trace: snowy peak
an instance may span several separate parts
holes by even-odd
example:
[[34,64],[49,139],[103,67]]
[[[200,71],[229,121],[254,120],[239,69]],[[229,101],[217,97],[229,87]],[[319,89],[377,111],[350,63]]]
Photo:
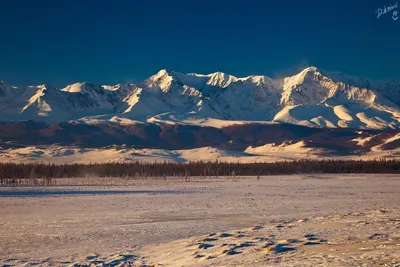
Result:
[[290,106],[303,104],[312,105],[316,105],[327,99],[329,97],[335,95],[339,88],[339,85],[334,83],[333,81],[325,76],[315,67],[310,67],[305,69],[298,74],[284,79],[282,97],[280,102],[281,106]]
[[187,77],[188,75],[173,71],[165,69],[162,69],[157,73],[153,75],[146,80],[145,79],[144,83],[149,85],[152,84],[157,84],[162,83],[166,81],[173,81],[171,80],[178,81],[185,80],[185,78],[188,79]]
[[210,78],[209,79],[207,82],[208,85],[214,86],[222,88],[226,88],[228,86],[233,82],[236,82],[238,79],[234,76],[229,75],[221,72],[217,72],[212,74],[206,75]]
[[324,78],[325,78],[321,72],[315,67],[308,67],[298,74],[297,77],[301,79],[301,82],[306,83],[317,81],[319,81]]
[[152,88],[156,90],[159,89],[164,92],[169,90],[173,81],[180,81],[177,77],[177,73],[164,69],[160,70],[160,71],[143,82],[143,84],[138,86],[143,87]]
[[318,82],[328,78],[323,75],[316,67],[308,67],[299,73],[293,76],[285,78],[285,83],[291,84],[296,85],[294,84],[313,83]]
[[82,93],[82,94],[86,93],[90,93],[94,92],[101,93],[104,89],[102,86],[90,83],[84,82],[80,83],[75,83],[70,85],[60,90],[64,92],[75,93]]
[[163,69],[161,70],[157,73],[151,76],[148,80],[150,80],[154,82],[156,82],[163,79],[167,77],[171,77],[171,76],[168,70],[167,69]]
[[62,91],[72,93],[82,93],[80,92],[85,91],[86,83],[82,82],[84,83],[75,83],[70,85],[60,90]]

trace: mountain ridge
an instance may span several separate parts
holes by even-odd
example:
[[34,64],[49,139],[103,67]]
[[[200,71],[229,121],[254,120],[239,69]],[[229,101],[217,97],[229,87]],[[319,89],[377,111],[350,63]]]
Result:
[[85,122],[91,121],[91,117],[95,116],[98,121],[107,121],[115,117],[128,120],[148,122],[157,118],[158,123],[171,120],[172,115],[175,123],[186,123],[181,118],[195,120],[208,118],[225,121],[233,120],[244,121],[268,121],[281,122],[313,127],[345,128],[396,129],[400,127],[400,83],[396,81],[374,81],[363,78],[359,78],[340,73],[327,72],[314,67],[308,67],[295,75],[279,79],[274,79],[261,75],[252,75],[241,78],[220,72],[205,75],[193,73],[186,74],[164,69],[138,84],[101,85],[85,82],[75,83],[62,88],[57,88],[47,85],[42,85],[21,87],[9,86],[0,81],[0,121],[32,120],[53,123],[74,120]]

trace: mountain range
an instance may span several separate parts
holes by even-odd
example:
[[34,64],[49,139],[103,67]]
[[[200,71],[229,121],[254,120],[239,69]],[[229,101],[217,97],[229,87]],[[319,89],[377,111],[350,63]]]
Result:
[[19,87],[7,85],[0,81],[0,161],[35,161],[39,160],[63,162],[119,161],[136,160],[150,161],[167,160],[182,162],[193,160],[221,160],[250,162],[257,161],[271,161],[313,157],[388,158],[400,158],[400,83],[396,81],[373,81],[344,74],[322,71],[312,66],[293,76],[275,80],[266,76],[251,76],[240,78],[219,72],[206,75],[192,73],[188,74],[163,70],[138,84],[99,85],[85,82],[72,84],[60,89],[47,85]]
[[72,121],[89,124],[100,123],[134,124],[139,123],[155,123],[184,124],[219,127],[250,122],[266,123],[270,122],[294,124],[310,127],[381,129],[398,129],[400,125],[400,83],[396,81],[373,81],[363,78],[354,77],[341,73],[326,72],[313,67],[308,67],[296,75],[279,79],[273,79],[266,76],[251,76],[240,78],[220,72],[205,75],[192,73],[184,74],[175,71],[163,70],[138,84],[99,85],[86,82],[72,84],[60,89],[47,85],[16,87],[0,82],[0,121],[4,122],[29,120],[51,124]]

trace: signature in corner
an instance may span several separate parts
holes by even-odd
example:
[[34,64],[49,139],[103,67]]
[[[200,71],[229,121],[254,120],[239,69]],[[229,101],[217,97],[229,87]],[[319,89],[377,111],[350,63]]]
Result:
[[399,18],[398,15],[398,2],[395,2],[394,4],[387,6],[382,7],[384,8],[378,8],[376,12],[377,16],[377,20],[378,19],[383,15],[385,15],[393,11],[392,15],[392,19],[395,20],[397,20]]

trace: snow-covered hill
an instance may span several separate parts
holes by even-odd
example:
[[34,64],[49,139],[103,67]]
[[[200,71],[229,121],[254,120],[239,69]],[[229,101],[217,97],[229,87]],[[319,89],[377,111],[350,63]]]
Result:
[[60,89],[45,85],[21,87],[9,86],[0,81],[0,121],[23,120],[43,121],[49,123],[77,120],[88,122],[98,121],[149,122],[190,123],[191,125],[207,121],[220,122],[223,126],[230,123],[226,121],[271,121],[297,124],[306,126],[356,128],[400,128],[400,83],[395,81],[379,82],[353,77],[340,73],[329,73],[310,66],[296,75],[282,79],[274,79],[264,76],[252,76],[240,78],[219,72],[206,75],[198,74],[184,74],[172,71],[162,70],[139,84],[125,84],[110,86],[87,83],[76,83]]

